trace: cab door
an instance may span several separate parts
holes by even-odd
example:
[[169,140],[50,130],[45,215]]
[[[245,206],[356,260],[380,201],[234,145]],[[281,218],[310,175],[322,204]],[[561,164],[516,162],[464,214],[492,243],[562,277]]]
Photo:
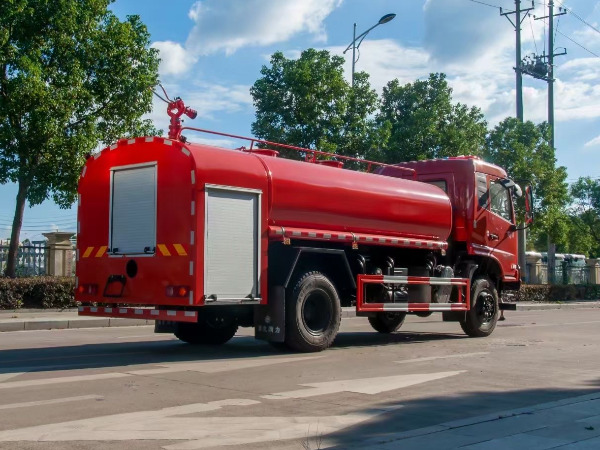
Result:
[[517,234],[515,230],[515,218],[511,192],[499,178],[488,176],[489,186],[489,213],[488,228],[486,235],[488,246],[492,249],[492,253],[501,264],[502,268],[504,274],[511,274],[515,273],[516,267],[516,257],[518,249],[518,245]]

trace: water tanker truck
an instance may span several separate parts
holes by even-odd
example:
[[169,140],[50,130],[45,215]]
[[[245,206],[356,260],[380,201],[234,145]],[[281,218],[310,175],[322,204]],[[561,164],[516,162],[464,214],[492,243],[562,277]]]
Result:
[[[503,169],[471,155],[389,165],[237,136],[224,135],[248,140],[249,146],[233,150],[186,142],[180,117],[184,114],[192,117],[196,114],[178,99],[169,102],[170,136],[123,139],[87,159],[79,180],[76,277],[76,297],[81,315],[137,318],[155,321],[155,331],[174,333],[180,340],[193,344],[223,344],[233,337],[239,327],[254,327],[256,337],[303,352],[320,351],[330,346],[338,333],[342,307],[355,307],[357,316],[365,316],[375,331],[388,334],[399,329],[408,314],[425,315],[441,312],[445,321],[457,321],[468,336],[485,337],[493,332],[501,310],[512,306],[501,301],[500,292],[520,287],[521,271],[517,261],[517,229],[513,199],[522,192]],[[531,191],[525,190],[526,211],[531,208]],[[300,156],[295,159],[280,156],[293,150]],[[344,163],[360,170],[344,169]]]

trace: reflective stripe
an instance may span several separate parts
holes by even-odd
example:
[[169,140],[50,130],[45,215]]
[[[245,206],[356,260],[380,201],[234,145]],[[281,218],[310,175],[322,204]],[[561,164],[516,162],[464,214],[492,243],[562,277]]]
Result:
[[157,244],[158,247],[163,256],[171,256],[171,254],[166,245],[162,244]]

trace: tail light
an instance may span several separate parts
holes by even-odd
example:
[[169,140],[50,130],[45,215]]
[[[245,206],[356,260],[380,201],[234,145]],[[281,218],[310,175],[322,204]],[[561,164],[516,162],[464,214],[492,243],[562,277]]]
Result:
[[80,284],[77,289],[77,293],[79,294],[92,295],[97,295],[98,291],[98,285],[96,284]]
[[190,291],[188,286],[167,286],[166,291],[166,296],[169,297],[187,297]]

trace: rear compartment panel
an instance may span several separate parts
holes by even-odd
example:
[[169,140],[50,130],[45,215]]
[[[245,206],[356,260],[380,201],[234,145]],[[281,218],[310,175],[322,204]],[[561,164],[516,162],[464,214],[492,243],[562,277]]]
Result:
[[[192,174],[195,165],[191,154],[182,144],[161,138],[139,138],[119,142],[86,161],[79,187],[77,273],[79,285],[97,285],[97,295],[76,294],[77,301],[119,304],[189,305],[196,300],[196,280],[194,274],[195,244],[195,212],[192,204],[195,200],[195,186]],[[110,275],[125,279],[121,295],[114,297],[103,297]],[[118,178],[129,168],[147,168],[148,173],[138,172],[142,179],[131,178],[122,184]],[[186,286],[190,292],[184,297],[166,297],[167,286]],[[151,190],[153,185],[147,178],[155,167],[156,190],[154,199]],[[151,202],[155,202],[155,224],[140,225],[153,215]],[[122,223],[123,208],[129,208],[130,223]],[[114,205],[114,178],[116,173],[119,191]],[[118,294],[120,289],[109,286],[107,293]],[[135,202],[148,202],[133,211]],[[116,220],[111,217],[111,208],[120,218]],[[134,229],[139,226],[139,237]],[[137,213],[143,218],[136,221]],[[130,188],[132,196],[127,197]],[[155,243],[151,238],[155,233]]]

